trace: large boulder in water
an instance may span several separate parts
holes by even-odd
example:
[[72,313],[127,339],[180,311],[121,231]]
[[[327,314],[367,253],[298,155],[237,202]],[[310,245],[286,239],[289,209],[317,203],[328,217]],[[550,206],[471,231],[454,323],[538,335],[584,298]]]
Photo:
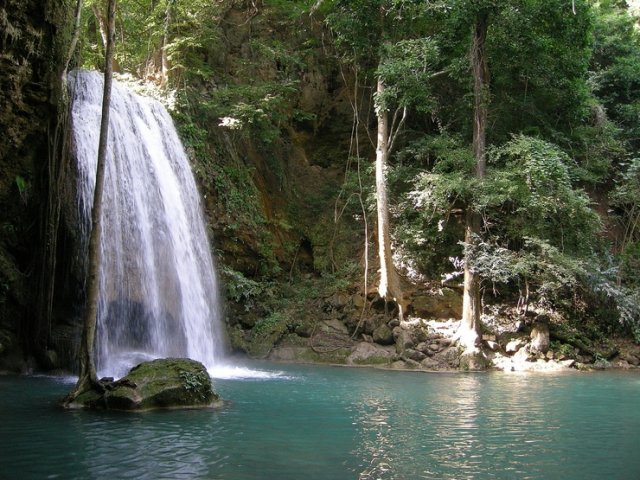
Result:
[[193,360],[181,358],[166,358],[142,363],[131,369],[127,375],[117,381],[101,380],[101,384],[104,388],[104,393],[88,392],[75,399],[77,403],[89,408],[101,408],[115,410],[129,410],[136,411],[157,409],[195,408],[212,407],[221,404],[219,396],[214,392],[211,380],[205,367],[199,362]]

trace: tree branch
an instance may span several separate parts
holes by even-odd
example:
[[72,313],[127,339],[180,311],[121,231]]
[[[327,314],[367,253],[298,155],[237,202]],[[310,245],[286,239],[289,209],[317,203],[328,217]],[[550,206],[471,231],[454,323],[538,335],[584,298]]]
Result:
[[393,119],[390,131],[388,142],[388,151],[390,154],[393,150],[394,145],[397,138],[398,134],[406,119],[408,111],[406,105],[402,110],[402,116],[396,126],[397,116],[400,109],[396,109]]

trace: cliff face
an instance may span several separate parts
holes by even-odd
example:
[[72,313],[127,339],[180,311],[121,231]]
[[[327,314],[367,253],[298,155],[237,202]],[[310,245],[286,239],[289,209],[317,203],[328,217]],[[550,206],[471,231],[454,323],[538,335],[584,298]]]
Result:
[[70,9],[68,0],[0,0],[0,288],[0,357],[18,352],[21,342],[39,343],[33,335],[42,335],[37,326],[35,302],[37,295],[41,246],[41,212],[45,211],[44,200],[46,196],[47,173],[53,152],[50,142],[49,128],[56,123],[60,88],[58,71],[61,67]]
[[[205,160],[195,160],[195,171],[205,198],[205,206],[215,239],[214,243],[224,265],[250,278],[279,276],[279,271],[301,273],[332,269],[330,263],[344,261],[354,255],[351,244],[341,258],[332,258],[341,247],[339,240],[356,243],[351,237],[360,234],[361,224],[351,225],[342,239],[334,238],[334,205],[345,178],[345,168],[352,153],[353,97],[350,72],[341,71],[329,40],[324,40],[328,33],[321,19],[307,16],[296,20],[282,20],[283,12],[265,7],[253,13],[244,8],[231,6],[221,18],[220,49],[208,56],[214,85],[202,85],[205,98],[223,99],[243,92],[236,105],[244,105],[253,117],[248,119],[238,116],[245,125],[237,130],[220,127],[222,113],[209,118],[204,113],[194,122],[207,132]],[[367,142],[360,154],[366,157]],[[232,112],[240,109],[227,106]]]

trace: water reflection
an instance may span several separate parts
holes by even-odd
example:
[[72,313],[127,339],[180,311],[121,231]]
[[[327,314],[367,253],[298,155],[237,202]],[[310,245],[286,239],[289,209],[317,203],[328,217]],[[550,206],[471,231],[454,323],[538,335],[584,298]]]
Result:
[[88,412],[62,412],[49,404],[69,390],[69,384],[55,386],[47,379],[0,379],[0,450],[2,457],[1,478],[167,478],[192,478],[237,480],[430,479],[626,479],[640,478],[640,458],[637,443],[640,421],[638,377],[613,374],[587,375],[423,374],[335,369],[282,367],[288,379],[217,380],[221,395],[234,403],[219,412],[185,411],[159,412],[138,415]]
[[450,380],[452,387],[446,391],[435,392],[435,402],[440,407],[429,411],[431,417],[428,422],[433,430],[437,443],[429,445],[428,450],[424,452],[430,459],[430,463],[435,471],[471,470],[478,457],[479,431],[478,421],[479,409],[482,405],[480,401],[480,379],[478,375],[460,375],[456,378]]
[[389,397],[367,397],[361,399],[359,410],[354,423],[360,430],[360,438],[357,443],[358,447],[354,453],[357,457],[362,459],[362,465],[363,469],[359,474],[359,480],[367,480],[379,478],[391,470],[394,460],[391,454],[393,450],[393,434],[390,422],[390,414],[393,407]]
[[477,458],[478,430],[478,420],[480,401],[480,381],[478,376],[453,376],[440,388],[433,389],[433,385],[428,377],[416,375],[411,383],[411,395],[398,396],[392,387],[382,385],[359,392],[354,420],[358,433],[354,453],[359,463],[358,479],[363,480],[380,479],[423,478],[443,478],[443,472],[450,470],[460,473]]
[[541,377],[482,374],[456,375],[416,375],[410,384],[409,391],[399,397],[392,386],[366,389],[360,392],[354,419],[358,432],[354,452],[360,466],[358,474],[360,480],[381,479],[424,478],[437,479],[474,478],[489,465],[495,464],[491,478],[533,478],[544,466],[552,452],[550,445],[563,417],[553,411],[554,403],[548,392],[555,386]]
[[144,413],[133,417],[129,414],[96,414],[94,422],[85,422],[81,434],[85,439],[84,449],[87,453],[83,461],[90,478],[127,478],[146,479],[169,478],[180,479],[207,478],[210,468],[222,459],[219,447],[214,440],[220,433],[216,413],[199,411],[186,411],[184,412],[166,412]]

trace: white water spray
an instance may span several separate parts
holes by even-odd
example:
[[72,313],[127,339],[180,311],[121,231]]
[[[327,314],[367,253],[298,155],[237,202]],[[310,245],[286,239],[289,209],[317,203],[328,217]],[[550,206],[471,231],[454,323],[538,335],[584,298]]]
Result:
[[[96,346],[98,375],[121,377],[133,365],[147,359],[172,356],[184,356],[200,361],[211,370],[223,355],[225,341],[220,312],[217,282],[207,239],[198,192],[186,155],[170,117],[162,105],[154,100],[136,95],[114,81],[112,90],[108,147],[102,215],[101,270]],[[73,139],[77,160],[78,198],[84,238],[88,239],[95,180],[103,85],[103,76],[97,72],[79,71],[71,74]]]

